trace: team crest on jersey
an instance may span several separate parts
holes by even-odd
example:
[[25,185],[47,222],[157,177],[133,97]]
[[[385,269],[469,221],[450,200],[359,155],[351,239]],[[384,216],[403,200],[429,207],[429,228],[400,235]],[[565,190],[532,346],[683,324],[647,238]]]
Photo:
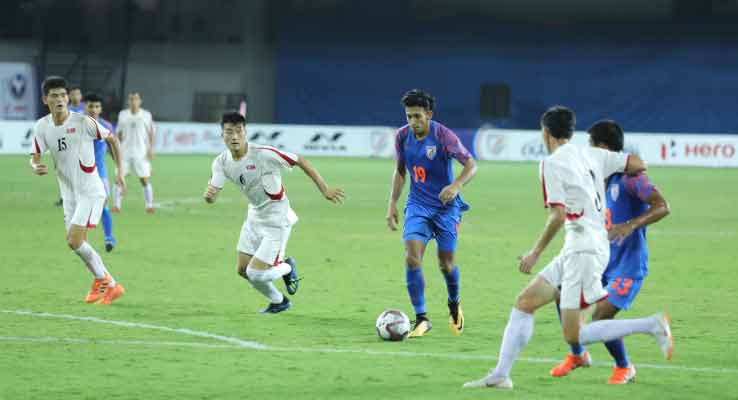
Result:
[[76,128],[72,127],[71,128],[67,128],[66,132],[69,133],[74,133],[76,132]]
[[246,165],[245,169],[248,170],[256,170],[256,166],[254,165]]
[[426,155],[429,160],[433,160],[435,158],[437,151],[437,150],[436,146],[426,146]]
[[617,201],[619,194],[619,185],[611,185],[610,188],[610,194],[613,201]]

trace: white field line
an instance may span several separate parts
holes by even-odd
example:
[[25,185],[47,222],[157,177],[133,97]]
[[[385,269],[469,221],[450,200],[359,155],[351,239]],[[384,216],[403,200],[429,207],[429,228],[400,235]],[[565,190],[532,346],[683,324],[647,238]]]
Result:
[[[403,351],[383,351],[366,349],[291,347],[275,347],[252,341],[184,328],[175,328],[145,323],[101,319],[94,317],[87,317],[20,310],[0,310],[0,313],[29,316],[40,318],[55,318],[153,330],[180,334],[215,340],[229,344],[223,345],[193,342],[173,341],[115,340],[107,340],[43,337],[0,336],[0,342],[23,342],[46,343],[122,345],[129,346],[171,347],[239,349],[285,352],[343,354],[355,354],[398,357],[421,357],[460,360],[497,361],[497,356],[468,354],[415,352]],[[693,367],[677,365],[653,364],[639,363],[638,368],[669,370],[684,372],[731,374],[738,374],[738,369],[728,368]],[[555,358],[518,358],[521,362],[553,364],[561,360]],[[596,366],[611,367],[611,362],[600,361],[592,364]]]

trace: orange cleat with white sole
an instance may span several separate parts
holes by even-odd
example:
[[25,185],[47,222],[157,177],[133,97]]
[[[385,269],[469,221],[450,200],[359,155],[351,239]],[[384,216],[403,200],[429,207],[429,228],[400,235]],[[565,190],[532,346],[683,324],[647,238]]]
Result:
[[632,363],[629,366],[624,368],[616,367],[613,370],[612,374],[607,383],[608,384],[626,384],[635,380],[636,372],[635,368]]
[[111,210],[112,213],[117,214],[121,212],[120,208],[116,207],[112,207]]
[[591,367],[591,358],[588,352],[584,352],[581,356],[577,356],[570,354],[558,365],[550,370],[550,375],[553,377],[563,377],[569,374],[573,370],[580,367]]
[[85,299],[85,303],[94,303],[98,301],[104,297],[104,293],[107,287],[111,280],[110,276],[105,276],[104,278],[94,279],[91,287]]
[[108,286],[105,291],[103,300],[97,303],[103,305],[107,305],[114,301],[125,293],[125,290],[121,283],[116,283],[116,286]]
[[155,208],[151,207],[147,207],[149,208],[146,208],[146,213],[151,214],[155,213]]

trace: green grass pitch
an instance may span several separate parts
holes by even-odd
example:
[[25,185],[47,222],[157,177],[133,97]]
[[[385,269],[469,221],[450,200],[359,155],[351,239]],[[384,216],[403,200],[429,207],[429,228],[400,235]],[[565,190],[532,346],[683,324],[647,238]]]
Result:
[[[465,381],[478,378],[494,365],[504,326],[516,294],[532,278],[518,273],[515,258],[529,247],[545,222],[536,163],[480,163],[478,175],[462,192],[472,208],[463,218],[457,255],[467,330],[455,338],[446,328],[445,286],[436,265],[434,245],[430,245],[424,261],[429,315],[436,327],[426,338],[396,343],[379,341],[374,330],[375,317],[385,308],[400,308],[413,318],[404,283],[404,258],[400,232],[389,232],[384,220],[393,164],[392,160],[317,158],[312,160],[329,183],[346,189],[346,204],[337,207],[324,200],[300,170],[285,175],[285,185],[293,207],[301,219],[293,231],[287,252],[298,261],[303,280],[290,312],[267,316],[255,314],[267,302],[235,272],[235,247],[247,202],[233,186],[227,186],[215,206],[201,201],[213,156],[159,156],[154,162],[153,184],[159,209],[155,215],[145,215],[141,187],[131,176],[123,213],[113,217],[118,247],[112,254],[104,254],[101,228],[91,231],[91,242],[128,293],[108,307],[81,302],[92,279],[77,257],[65,246],[62,211],[52,205],[57,196],[55,176],[34,177],[24,156],[0,157],[0,207],[2,211],[0,283],[0,399],[391,399],[408,398],[439,399],[670,398],[737,398],[733,384],[738,377],[738,334],[736,259],[738,255],[738,170],[653,167],[649,174],[670,202],[673,214],[649,230],[651,272],[633,308],[620,317],[637,317],[666,309],[672,316],[676,345],[673,362],[665,362],[650,337],[626,338],[628,352],[638,371],[637,383],[621,387],[605,385],[610,373],[609,357],[602,345],[589,346],[596,365],[561,379],[550,378],[548,371],[566,352],[553,305],[538,312],[534,336],[511,373],[516,388],[511,392],[460,389]],[[539,271],[561,246],[561,233],[535,270]],[[219,337],[196,336],[193,331],[210,333]],[[136,323],[114,325],[100,320]],[[267,347],[250,349],[251,341]],[[74,316],[68,319],[39,313]]]

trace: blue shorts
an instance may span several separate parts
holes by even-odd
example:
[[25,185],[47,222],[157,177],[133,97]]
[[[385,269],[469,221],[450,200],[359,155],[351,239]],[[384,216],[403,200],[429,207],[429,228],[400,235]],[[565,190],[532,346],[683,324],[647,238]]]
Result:
[[607,300],[616,307],[621,310],[628,310],[638,294],[643,283],[643,279],[634,279],[622,277],[617,277],[607,278],[603,277],[602,282],[603,287],[607,290],[608,294]]
[[453,207],[447,210],[436,210],[413,204],[408,204],[405,209],[405,215],[403,235],[403,241],[416,240],[426,243],[430,240],[435,238],[437,245],[439,251],[447,251],[451,252],[455,251],[457,241],[459,225],[461,221],[461,210],[457,207]]

